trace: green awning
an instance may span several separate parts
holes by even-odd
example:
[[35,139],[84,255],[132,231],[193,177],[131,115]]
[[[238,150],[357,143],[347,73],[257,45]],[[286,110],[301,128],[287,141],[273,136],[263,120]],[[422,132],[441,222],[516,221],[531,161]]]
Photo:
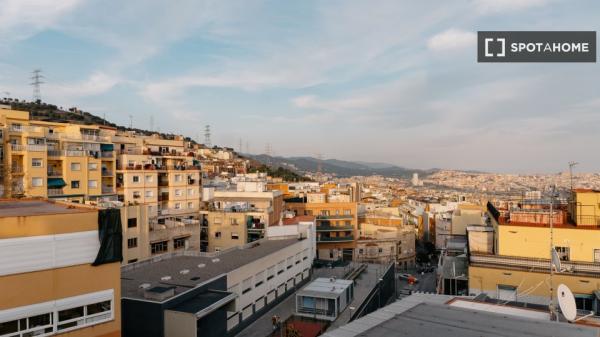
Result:
[[61,188],[65,186],[66,186],[66,182],[61,178],[48,178],[48,187],[51,188]]
[[112,144],[100,144],[100,150],[103,151],[113,151],[114,149],[114,145]]

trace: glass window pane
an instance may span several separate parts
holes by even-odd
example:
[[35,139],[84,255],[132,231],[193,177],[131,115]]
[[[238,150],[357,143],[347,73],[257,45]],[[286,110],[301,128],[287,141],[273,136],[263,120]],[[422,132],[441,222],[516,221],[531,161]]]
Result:
[[82,307],[75,307],[77,308],[66,309],[68,310],[59,311],[59,321],[64,321],[76,318],[81,317],[84,315],[84,308]]
[[33,327],[43,326],[51,324],[51,315],[49,314],[43,314],[37,316],[29,317],[29,328],[35,328]]
[[15,321],[5,322],[0,323],[0,335],[1,335],[19,331],[18,326],[18,322],[16,319]]
[[111,302],[109,301],[105,301],[103,302],[95,303],[87,306],[87,315],[91,315],[107,311],[110,311],[111,307]]

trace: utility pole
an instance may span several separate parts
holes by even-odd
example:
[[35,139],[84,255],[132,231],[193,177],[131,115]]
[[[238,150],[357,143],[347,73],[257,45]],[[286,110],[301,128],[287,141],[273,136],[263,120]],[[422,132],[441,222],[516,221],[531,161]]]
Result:
[[239,138],[238,151],[241,155],[242,152],[242,138]]
[[209,148],[213,147],[212,146],[211,141],[211,136],[210,125],[207,124],[205,127],[204,134],[204,145]]
[[40,69],[36,69],[31,73],[33,74],[31,78],[29,78],[33,81],[29,84],[33,86],[33,101],[35,102],[40,101],[41,103],[41,92],[40,88],[41,84],[46,83],[41,80],[45,77],[41,74],[42,70]]
[[573,167],[579,164],[578,162],[571,161],[567,164],[569,165],[570,181],[570,189],[572,192],[573,188]]
[[550,213],[549,217],[550,235],[550,294],[550,305],[549,309],[550,313],[550,319],[553,320],[556,314],[556,307],[554,302],[553,289],[553,278],[554,274],[553,257],[554,252],[553,239],[553,207],[555,195],[555,186],[552,187],[550,202]]
[[128,114],[130,122],[129,125],[129,129],[132,129],[133,121],[133,116],[130,114],[129,116]]

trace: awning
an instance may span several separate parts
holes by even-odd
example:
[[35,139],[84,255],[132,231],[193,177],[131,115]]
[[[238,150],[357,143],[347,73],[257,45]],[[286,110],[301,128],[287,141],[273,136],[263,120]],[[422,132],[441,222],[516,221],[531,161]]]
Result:
[[48,187],[51,188],[61,188],[65,186],[67,186],[66,185],[65,181],[61,178],[48,178]]
[[103,151],[113,151],[114,149],[114,145],[112,144],[100,144],[100,150]]

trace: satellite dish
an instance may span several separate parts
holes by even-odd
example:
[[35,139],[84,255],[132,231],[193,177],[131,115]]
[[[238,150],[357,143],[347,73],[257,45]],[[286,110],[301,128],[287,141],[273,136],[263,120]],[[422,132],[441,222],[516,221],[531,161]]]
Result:
[[574,321],[577,315],[577,311],[575,299],[570,289],[564,284],[560,284],[557,289],[557,297],[560,309],[565,318],[570,322]]
[[552,251],[552,253],[551,262],[557,272],[562,272],[563,270],[562,271],[561,261],[559,256],[555,248],[553,246]]

